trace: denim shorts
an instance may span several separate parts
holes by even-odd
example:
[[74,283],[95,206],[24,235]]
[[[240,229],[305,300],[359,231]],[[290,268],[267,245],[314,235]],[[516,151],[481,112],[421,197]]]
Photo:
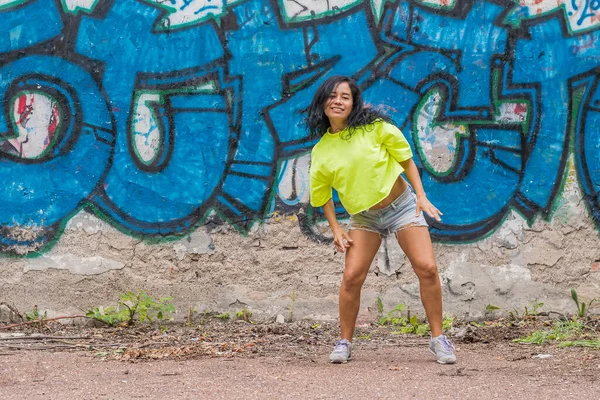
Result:
[[381,236],[395,235],[397,232],[407,228],[418,226],[428,226],[422,211],[417,217],[416,214],[416,197],[410,188],[407,188],[404,193],[397,197],[394,201],[384,208],[373,210],[367,210],[350,216],[350,229],[364,230],[377,233]]

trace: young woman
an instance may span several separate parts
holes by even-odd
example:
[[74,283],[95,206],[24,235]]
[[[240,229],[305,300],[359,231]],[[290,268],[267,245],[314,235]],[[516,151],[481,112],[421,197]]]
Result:
[[[427,199],[408,143],[399,129],[389,122],[388,118],[374,110],[363,106],[362,93],[354,80],[340,75],[328,79],[320,86],[307,110],[306,124],[311,134],[321,138],[313,148],[310,171],[310,198],[313,207],[322,207],[333,234],[333,240],[336,250],[345,254],[345,267],[339,297],[341,339],[337,341],[329,360],[334,363],[345,363],[351,359],[353,334],[360,303],[361,288],[380,245],[382,236],[393,234],[408,258],[420,282],[420,295],[431,329],[432,336],[429,347],[439,363],[448,364],[456,362],[453,346],[442,332],[442,299],[440,282],[428,228],[422,212],[439,221],[442,213]],[[332,196],[332,188],[336,189],[342,204],[350,215],[350,229],[347,233],[337,222]],[[414,192],[403,178],[402,173],[406,176]]]

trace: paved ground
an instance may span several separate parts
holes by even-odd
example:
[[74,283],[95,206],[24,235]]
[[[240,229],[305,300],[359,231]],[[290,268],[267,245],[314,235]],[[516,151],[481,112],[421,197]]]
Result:
[[[95,351],[62,351],[0,350],[0,399],[11,399],[414,399],[483,399],[488,398],[517,399],[600,399],[600,351],[587,349],[560,349],[552,346],[532,347],[510,343],[465,343],[457,345],[458,364],[451,366],[438,365],[426,349],[426,339],[408,338],[391,344],[378,341],[357,343],[353,361],[344,365],[332,365],[327,362],[329,347],[324,345],[311,346],[309,351],[302,346],[292,345],[276,353],[218,356],[202,356],[180,360],[167,357],[162,360],[132,359],[125,361],[104,356]],[[542,358],[538,354],[552,354]]]

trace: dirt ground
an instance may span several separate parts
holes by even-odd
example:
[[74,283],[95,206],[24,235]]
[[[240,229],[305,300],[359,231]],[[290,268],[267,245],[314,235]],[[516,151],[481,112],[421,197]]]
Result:
[[412,335],[397,335],[391,327],[367,324],[357,327],[352,361],[341,366],[328,363],[328,355],[338,333],[336,324],[306,321],[287,323],[255,323],[211,319],[189,326],[174,323],[163,330],[149,326],[111,328],[69,327],[55,323],[40,327],[35,325],[0,331],[0,399],[365,399],[437,399],[526,398],[539,399],[600,398],[600,351],[587,348],[559,348],[553,345],[534,346],[511,342],[536,328],[535,324],[520,326],[493,325],[488,327],[458,326],[451,330],[458,360],[456,365],[438,365],[427,349],[428,339]]

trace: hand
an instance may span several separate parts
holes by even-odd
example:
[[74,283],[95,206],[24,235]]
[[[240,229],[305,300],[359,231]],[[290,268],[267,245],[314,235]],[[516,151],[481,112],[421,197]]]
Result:
[[347,232],[340,228],[340,229],[333,231],[334,237],[334,244],[336,251],[343,253],[350,247],[353,241]]
[[416,217],[423,211],[432,218],[439,222],[441,221],[441,215],[444,215],[424,196],[420,196],[422,197],[417,197],[416,206]]

